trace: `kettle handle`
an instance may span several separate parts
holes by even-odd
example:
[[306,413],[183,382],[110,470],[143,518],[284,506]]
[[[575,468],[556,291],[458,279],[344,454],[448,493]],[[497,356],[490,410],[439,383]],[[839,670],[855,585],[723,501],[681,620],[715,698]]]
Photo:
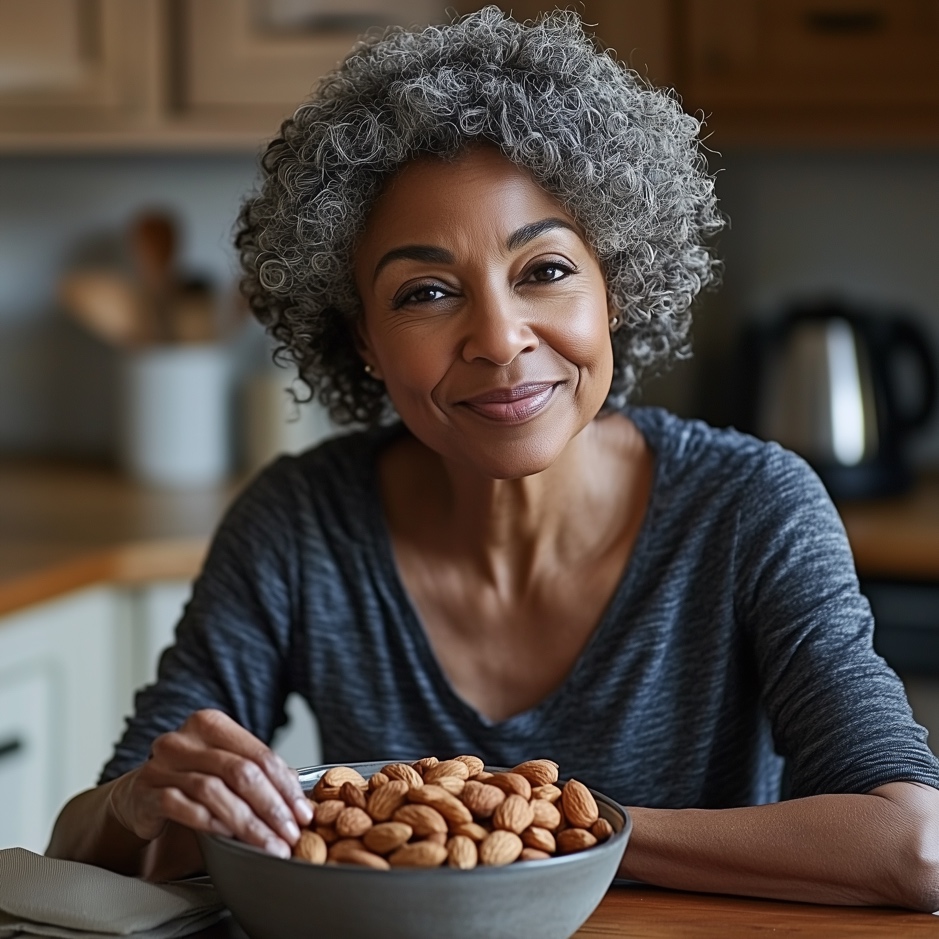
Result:
[[920,427],[930,418],[936,403],[937,387],[936,369],[931,351],[924,333],[913,323],[908,320],[899,319],[893,322],[884,352],[884,356],[887,360],[899,350],[904,349],[912,353],[919,363],[922,380],[922,396],[916,407],[903,414],[896,405],[897,397],[890,383],[890,396],[889,405],[893,418],[904,432]]

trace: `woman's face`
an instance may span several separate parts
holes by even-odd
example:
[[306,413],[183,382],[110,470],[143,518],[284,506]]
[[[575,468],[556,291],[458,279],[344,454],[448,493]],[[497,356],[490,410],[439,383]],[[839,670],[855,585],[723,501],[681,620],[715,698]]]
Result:
[[546,469],[600,410],[611,384],[613,363],[605,282],[599,264],[572,217],[522,169],[509,162],[494,148],[483,147],[466,152],[455,163],[430,157],[410,163],[389,182],[370,215],[355,257],[355,277],[364,312],[359,330],[361,355],[382,382],[401,418],[415,436],[440,455],[492,478],[518,478]]

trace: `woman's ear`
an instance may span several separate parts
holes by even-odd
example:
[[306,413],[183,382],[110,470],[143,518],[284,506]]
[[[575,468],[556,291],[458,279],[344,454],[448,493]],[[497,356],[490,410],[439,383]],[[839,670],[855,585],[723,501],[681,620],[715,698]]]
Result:
[[380,381],[381,377],[377,370],[377,366],[368,339],[367,333],[361,320],[358,318],[353,329],[353,339],[356,350],[363,362],[363,367],[366,374],[375,379]]

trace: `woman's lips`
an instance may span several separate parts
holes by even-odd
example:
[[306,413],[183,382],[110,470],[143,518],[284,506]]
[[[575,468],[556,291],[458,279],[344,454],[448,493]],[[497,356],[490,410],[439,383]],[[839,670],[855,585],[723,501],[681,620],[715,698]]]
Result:
[[461,405],[490,420],[508,423],[517,423],[529,419],[545,408],[551,399],[559,383],[540,382],[520,385],[491,391],[463,400]]

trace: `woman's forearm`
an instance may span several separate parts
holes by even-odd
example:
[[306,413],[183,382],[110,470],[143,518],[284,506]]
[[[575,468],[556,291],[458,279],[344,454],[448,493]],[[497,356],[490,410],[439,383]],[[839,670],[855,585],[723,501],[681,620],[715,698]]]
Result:
[[865,795],[825,795],[754,807],[718,810],[630,808],[635,825],[620,872],[621,876],[672,888],[747,895],[817,903],[902,906],[931,912],[939,907],[939,792],[910,783],[892,783]]
[[56,820],[49,845],[46,851],[47,856],[95,864],[124,874],[137,875],[142,872],[149,842],[139,838],[119,821],[112,809],[111,800],[112,790],[122,782],[119,778],[110,782],[85,791],[72,798],[62,810]]
[[47,856],[92,864],[131,876],[141,876],[154,881],[163,881],[181,878],[202,871],[203,863],[194,834],[190,829],[168,822],[161,834],[152,842],[139,838],[122,823],[114,810],[112,801],[115,787],[127,784],[127,778],[122,777],[111,782],[83,792],[71,799],[58,815],[47,851]]

